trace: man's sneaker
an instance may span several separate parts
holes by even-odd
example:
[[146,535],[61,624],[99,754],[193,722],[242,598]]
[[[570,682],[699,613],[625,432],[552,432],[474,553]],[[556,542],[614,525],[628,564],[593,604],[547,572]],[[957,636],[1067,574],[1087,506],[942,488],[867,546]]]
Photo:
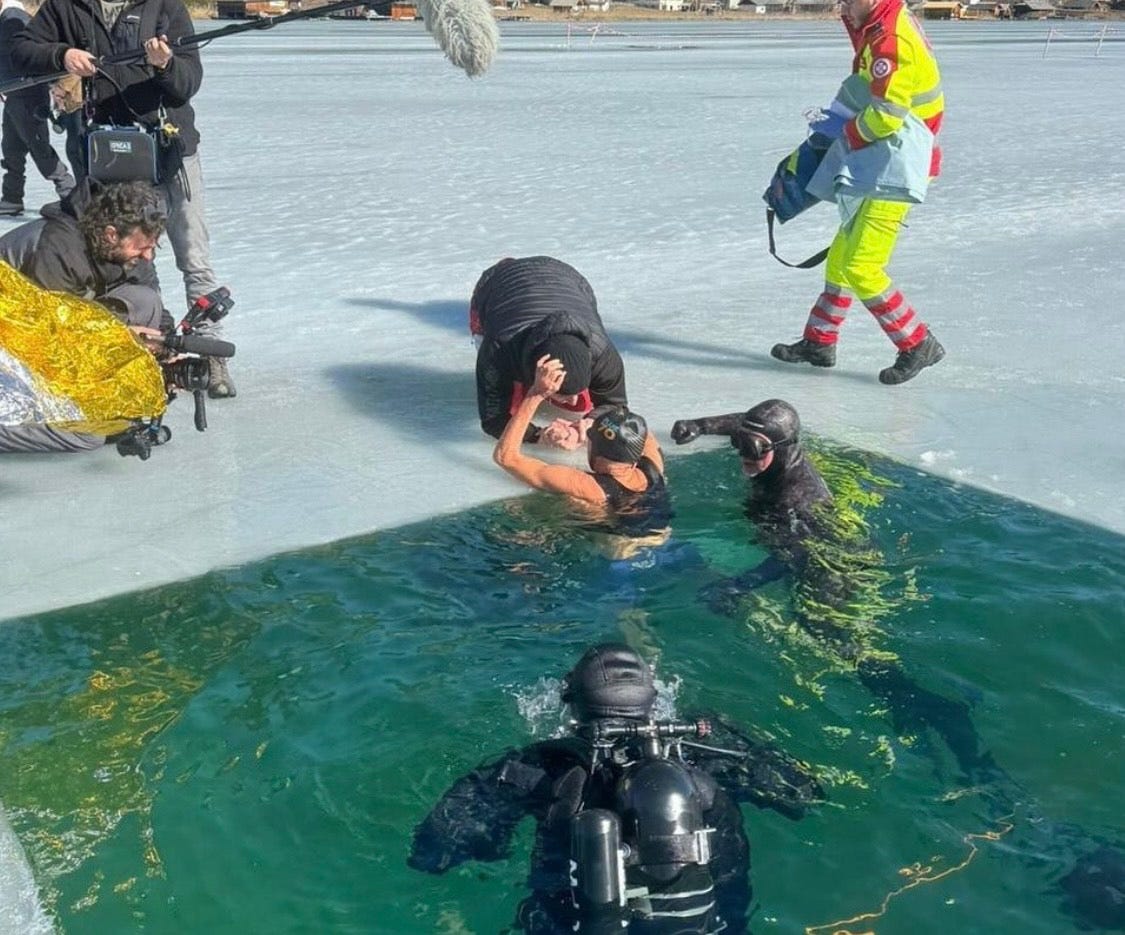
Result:
[[891,385],[901,384],[915,377],[921,370],[938,362],[945,356],[944,348],[930,332],[924,339],[912,349],[899,352],[894,364],[880,371],[879,378],[881,383]]
[[0,216],[14,217],[23,214],[24,207],[22,203],[0,200]]
[[805,362],[820,367],[831,367],[835,365],[836,359],[836,351],[835,344],[820,344],[804,339],[791,344],[775,344],[770,352],[772,357],[787,363],[798,363]]
[[230,376],[226,358],[213,358],[208,358],[210,366],[210,380],[208,390],[208,396],[213,399],[226,398],[234,398],[237,394],[237,390]]

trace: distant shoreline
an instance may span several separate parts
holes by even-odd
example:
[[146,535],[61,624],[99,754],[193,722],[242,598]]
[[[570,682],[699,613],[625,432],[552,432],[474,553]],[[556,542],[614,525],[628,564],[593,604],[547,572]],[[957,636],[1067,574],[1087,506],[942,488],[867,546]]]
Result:
[[[670,12],[636,6],[629,3],[615,2],[609,10],[584,10],[580,12],[561,13],[539,4],[524,4],[517,9],[511,10],[496,8],[494,12],[498,22],[577,23],[674,22],[739,22],[758,21],[781,22],[822,22],[839,20],[837,13],[756,13],[752,7],[733,9],[720,9],[710,13],[695,11]],[[1125,21],[1125,10],[1062,17],[1053,17],[1050,21],[1084,22]],[[188,9],[194,19],[213,19],[216,11],[215,0],[185,0]],[[989,17],[960,19],[954,22],[985,22],[1000,21]],[[1031,20],[1005,20],[1002,22],[1019,22]]]

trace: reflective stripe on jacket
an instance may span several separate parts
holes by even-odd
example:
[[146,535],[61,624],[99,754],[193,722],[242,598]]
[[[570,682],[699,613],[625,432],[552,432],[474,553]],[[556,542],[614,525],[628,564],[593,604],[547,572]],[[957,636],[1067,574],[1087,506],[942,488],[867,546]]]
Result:
[[[895,133],[901,126],[908,113],[913,113],[936,135],[940,129],[944,108],[940,72],[930,44],[917,20],[901,0],[880,0],[863,26],[856,29],[844,20],[855,51],[852,71],[869,83],[872,102],[845,126],[845,134],[850,146],[858,148]],[[938,176],[940,169],[940,149],[935,143],[931,164],[931,176]]]

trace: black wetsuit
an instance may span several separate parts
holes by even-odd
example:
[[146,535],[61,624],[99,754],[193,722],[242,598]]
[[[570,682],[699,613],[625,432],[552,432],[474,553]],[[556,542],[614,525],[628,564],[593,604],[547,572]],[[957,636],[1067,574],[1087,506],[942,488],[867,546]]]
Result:
[[[772,399],[744,413],[681,421],[672,427],[673,438],[681,444],[701,434],[727,435],[737,449],[749,418],[753,429],[776,442],[791,437],[794,442],[776,450],[770,469],[751,479],[746,508],[758,541],[772,552],[770,557],[755,568],[708,588],[708,597],[726,598],[792,572],[796,586],[830,607],[844,607],[853,588],[843,573],[810,561],[809,540],[830,535],[820,518],[820,507],[832,498],[817,470],[800,454],[798,414],[786,403]],[[984,749],[966,703],[953,700],[921,686],[898,662],[867,653],[845,628],[827,619],[798,616],[800,626],[842,658],[853,662],[859,679],[889,713],[898,735],[920,734],[929,729],[939,736],[952,754],[968,785],[978,787],[994,817],[1009,816],[1030,798],[1017,781]],[[1125,854],[1117,841],[1102,840],[1081,830],[1039,818],[1033,827],[1054,846],[1061,840],[1080,855],[1069,874],[1058,880],[1066,895],[1063,907],[1086,927],[1125,932]]]
[[[610,798],[615,779],[611,766],[603,765],[590,777],[591,747],[577,736],[536,743],[521,750],[511,750],[457,780],[416,829],[408,864],[418,870],[438,874],[470,860],[494,861],[506,857],[515,828],[526,815],[535,817],[537,829],[528,884],[533,893],[520,905],[517,924],[524,932],[553,935],[572,932],[578,919],[569,884],[570,819],[580,808],[613,807]],[[746,931],[751,892],[749,878],[750,852],[737,802],[745,800],[796,819],[824,796],[821,788],[795,761],[773,748],[750,744],[747,759],[734,759],[692,750],[690,771],[702,797],[704,823],[715,831],[711,838],[712,859],[707,868],[714,886],[714,909],[732,935]],[[634,922],[628,931],[658,934],[697,930]],[[677,882],[689,886],[690,875]]]
[[664,476],[659,471],[653,461],[643,456],[636,465],[646,478],[648,485],[644,491],[631,491],[613,477],[603,474],[592,475],[605,494],[610,515],[608,519],[597,526],[597,530],[631,538],[639,538],[661,532],[669,527],[672,517],[671,503]]
[[[800,441],[800,424],[796,411],[782,400],[768,400],[745,412],[680,421],[673,428],[673,437],[700,434],[726,435],[739,450],[743,433],[752,432],[766,436],[776,446],[768,469],[750,479],[745,511],[753,526],[756,541],[771,553],[763,562],[741,574],[708,586],[707,594],[713,608],[727,610],[739,594],[791,574],[797,586],[830,607],[845,607],[854,587],[843,572],[810,560],[809,541],[832,535],[822,520],[822,511],[833,498],[817,469],[805,458]],[[973,783],[986,783],[1004,775],[988,752],[984,752],[965,703],[948,699],[921,686],[896,662],[867,653],[847,629],[830,620],[800,615],[800,626],[840,657],[854,664],[860,681],[887,707],[897,731],[903,735],[931,728],[943,739],[966,777]]]

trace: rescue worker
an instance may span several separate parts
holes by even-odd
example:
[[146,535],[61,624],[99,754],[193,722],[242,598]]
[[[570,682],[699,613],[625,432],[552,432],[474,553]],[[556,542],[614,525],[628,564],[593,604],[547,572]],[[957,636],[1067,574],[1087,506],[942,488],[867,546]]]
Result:
[[[837,337],[855,295],[871,313],[898,351],[894,364],[879,371],[879,382],[891,385],[904,383],[943,358],[946,351],[885,272],[910,204],[865,198],[847,222],[841,225],[828,251],[824,289],[810,310],[802,338],[793,344],[774,344],[770,355],[787,363],[807,363],[821,367],[835,366]],[[896,133],[911,112],[936,135],[941,127],[944,105],[939,69],[930,44],[904,0],[842,0],[842,16],[854,48],[853,72],[868,82],[872,102],[849,120],[833,110],[811,125],[814,135],[827,143],[841,136],[853,151]],[[934,143],[929,174],[935,178],[940,172],[940,148]]]
[[586,441],[574,416],[582,417],[594,407],[609,404],[627,406],[624,369],[621,357],[606,333],[591,285],[576,269],[551,256],[505,258],[483,272],[474,289],[469,309],[470,331],[479,342],[476,369],[477,401],[482,431],[498,439],[535,377],[537,363],[544,355],[562,361],[567,377],[548,400],[561,415],[546,427],[528,424],[522,441],[575,451]]
[[[635,651],[622,644],[601,644],[588,650],[565,678],[561,694],[576,722],[568,735],[506,752],[458,779],[416,829],[408,862],[413,868],[437,875],[470,860],[497,860],[506,857],[514,831],[525,816],[534,816],[537,826],[529,884],[532,893],[519,907],[517,925],[523,932],[550,935],[573,932],[639,932],[661,935],[713,932],[745,933],[751,894],[749,878],[750,851],[737,802],[746,801],[797,820],[824,794],[800,762],[777,750],[731,732],[738,750],[684,744],[683,759],[655,753],[650,739],[690,734],[689,726],[651,720],[657,695],[651,669]],[[624,880],[613,879],[613,867],[597,866],[601,831],[617,832],[628,849]],[[624,907],[612,899],[599,905],[592,897],[598,882],[630,891]]]

